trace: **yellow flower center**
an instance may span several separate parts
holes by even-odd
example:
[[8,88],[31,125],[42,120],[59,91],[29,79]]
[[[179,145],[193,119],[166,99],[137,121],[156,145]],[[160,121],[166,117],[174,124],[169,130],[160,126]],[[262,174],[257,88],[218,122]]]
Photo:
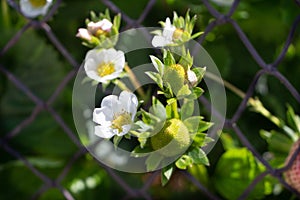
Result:
[[100,37],[101,35],[108,36],[109,34],[110,33],[99,28],[100,29],[96,30],[95,35],[96,37]]
[[118,129],[119,133],[123,131],[123,130],[122,126],[127,125],[132,123],[131,116],[131,114],[127,112],[125,112],[121,114],[113,118],[115,119],[112,122],[112,126],[110,126],[114,129]]
[[176,29],[173,34],[172,36],[173,40],[175,40],[180,39],[184,31],[181,29]]
[[101,78],[102,77],[112,74],[114,71],[115,73],[115,68],[113,63],[109,62],[110,63],[103,63],[99,64],[98,68],[97,69],[98,74]]
[[45,6],[47,2],[46,0],[29,0],[30,4],[34,7],[37,8]]

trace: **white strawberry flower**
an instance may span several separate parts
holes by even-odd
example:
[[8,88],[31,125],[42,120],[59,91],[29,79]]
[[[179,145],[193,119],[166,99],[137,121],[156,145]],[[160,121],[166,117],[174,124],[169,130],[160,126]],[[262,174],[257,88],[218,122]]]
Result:
[[155,47],[161,47],[169,45],[173,43],[173,37],[175,30],[176,32],[176,28],[175,26],[171,24],[170,18],[167,18],[165,24],[162,34],[163,35],[156,35],[152,40],[152,45]]
[[116,135],[118,136],[122,136],[126,134],[130,131],[132,125],[136,114],[138,104],[138,100],[136,96],[132,93],[127,91],[122,91],[119,96],[119,97],[115,95],[111,95],[107,96],[102,100],[100,108],[95,108],[93,114],[93,121],[100,125],[95,126],[95,135],[96,135],[102,138],[110,138]]
[[116,78],[120,75],[124,68],[125,64],[125,59],[124,52],[110,48],[111,49],[107,49],[99,50],[95,49],[88,51],[87,55],[86,55],[84,67],[86,72],[87,76],[99,82],[105,83]]
[[47,12],[52,3],[52,0],[20,0],[20,8],[23,15],[27,17],[32,18],[36,17],[40,15],[46,15]]

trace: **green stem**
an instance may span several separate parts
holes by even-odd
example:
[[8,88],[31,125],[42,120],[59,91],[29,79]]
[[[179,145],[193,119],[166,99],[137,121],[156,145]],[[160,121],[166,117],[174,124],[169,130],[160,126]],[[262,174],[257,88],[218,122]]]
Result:
[[[260,113],[261,114],[267,118],[279,127],[282,127],[282,123],[280,119],[273,115],[264,107],[262,103],[259,99],[250,97],[248,101],[248,104],[252,106],[256,112]],[[228,82],[225,80],[221,79],[217,76],[207,71],[205,75],[212,80],[213,80],[221,84],[225,84],[223,85],[230,90],[238,96],[242,98],[243,98],[247,95],[244,92],[232,84]]]
[[136,88],[138,94],[144,99],[146,98],[146,95],[143,89],[142,88],[141,84],[140,84],[135,75],[132,71],[130,67],[128,65],[124,65],[126,66],[124,67],[126,72],[127,72],[128,75],[130,80],[132,83],[134,87],[135,88]]
[[133,92],[120,80],[116,79],[113,81],[111,81],[123,91],[125,90],[126,91]]
[[6,0],[2,0],[1,2],[2,12],[3,26],[6,28],[10,28],[10,19],[9,10]]
[[177,102],[178,101],[175,101],[171,103],[171,107],[173,116],[173,118],[179,119],[178,107]]

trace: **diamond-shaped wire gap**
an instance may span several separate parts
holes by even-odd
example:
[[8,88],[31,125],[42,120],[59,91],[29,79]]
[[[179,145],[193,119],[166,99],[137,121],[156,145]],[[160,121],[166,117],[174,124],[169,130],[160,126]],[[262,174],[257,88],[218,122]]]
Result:
[[240,104],[238,108],[237,108],[235,113],[231,119],[232,124],[233,123],[236,123],[241,116],[243,112],[246,108],[248,103],[249,103],[249,100],[253,95],[255,88],[256,85],[258,80],[265,72],[264,70],[259,70],[261,71],[258,71],[252,80],[252,81],[249,86],[247,91]]
[[[151,199],[151,195],[149,195],[147,191],[151,186],[151,185],[155,180],[158,176],[160,172],[159,171],[155,171],[157,172],[152,173],[148,178],[144,184],[143,187],[138,190],[137,189],[137,193],[140,197],[144,197],[142,198],[149,200],[147,199]],[[132,199],[130,198],[134,197],[129,194],[126,194],[128,195],[124,197],[123,200],[128,199]]]
[[194,177],[189,173],[185,171],[181,171],[182,174],[191,182],[201,191],[210,199],[215,200],[219,200],[220,198],[211,193],[208,189],[204,186]]
[[85,147],[83,147],[80,149],[74,154],[65,166],[59,175],[56,180],[56,182],[60,183],[66,176],[71,169],[74,164],[80,157],[84,156],[87,152],[87,151]]
[[122,17],[122,18],[126,23],[132,27],[138,27],[139,25],[136,21],[132,19],[121,10],[112,2],[108,0],[101,0],[102,3],[115,13],[121,13]]
[[81,148],[82,146],[82,145],[77,136],[76,135],[65,122],[61,116],[52,108],[51,107],[47,107],[47,108],[49,112],[57,123],[64,131],[71,140],[77,147]]
[[265,62],[258,53],[246,35],[243,31],[239,26],[235,20],[230,19],[229,21],[232,25],[233,26],[244,45],[258,65],[263,68],[267,68],[267,64]]
[[121,199],[120,193],[121,189],[118,184],[115,184],[111,176],[107,173],[105,168],[99,167],[99,163],[89,154],[79,155],[82,153],[78,150],[77,158],[73,157],[70,159],[68,163],[58,177],[56,181],[60,181],[60,184],[70,191],[73,196],[77,199],[83,199],[86,195],[90,195],[91,198],[96,198],[100,196],[104,199]]
[[269,173],[268,171],[264,171],[264,172],[258,175],[251,183],[244,191],[239,197],[238,200],[242,200],[247,198],[254,189],[257,184],[262,181],[264,177],[266,177]]
[[299,104],[300,102],[300,94],[296,89],[289,81],[286,77],[276,70],[273,71],[269,73],[274,76],[280,80],[280,81],[289,91]]
[[25,158],[17,151],[16,150],[11,148],[8,144],[4,143],[2,146],[4,150],[8,152],[8,153],[12,155],[19,160],[24,163],[25,166],[36,176],[40,179],[46,184],[48,185],[52,185],[52,180],[38,170]]
[[49,10],[47,14],[43,19],[42,21],[46,22],[50,20],[53,16],[55,13],[56,12],[58,11],[60,4],[61,6],[62,0],[56,0],[54,5],[52,5],[50,10]]
[[149,13],[151,9],[152,9],[156,2],[156,0],[149,0],[143,11],[137,20],[137,23],[140,24],[143,22]]
[[73,67],[78,68],[79,68],[79,65],[70,53],[65,48],[60,42],[52,31],[50,26],[48,24],[44,23],[43,22],[42,27],[49,39],[52,43],[58,50],[66,59]]
[[58,187],[46,187],[42,186],[37,192],[32,195],[31,200],[44,199],[60,199],[73,200],[75,199],[69,191],[68,191],[64,188],[60,186]]
[[274,171],[274,170],[270,164],[261,156],[248,140],[244,135],[242,131],[241,131],[237,125],[238,124],[232,124],[232,128],[240,140],[242,144],[250,150],[255,157],[267,168],[265,169],[271,173]]
[[[123,30],[126,30],[130,28],[136,28],[143,27],[139,21],[139,19],[145,17],[148,15],[155,2],[151,0],[148,1],[148,3],[145,8],[146,10],[145,9],[146,13],[142,12],[138,20],[135,20],[131,18],[127,15],[118,7],[112,2],[108,0],[101,0],[103,4],[110,8],[115,14],[121,13],[122,18],[127,24],[128,25],[124,27]],[[147,39],[148,42],[151,43],[151,35],[147,32],[143,30],[142,31],[142,32]]]
[[16,126],[10,131],[6,134],[4,138],[9,140],[10,139],[11,139],[21,132],[23,129],[32,123],[33,123],[36,118],[41,111],[42,111],[41,107],[37,106],[36,106],[33,110],[31,114],[29,115],[31,116],[29,116]]
[[32,195],[30,199],[33,200],[39,199],[41,195],[45,193],[46,191],[50,189],[50,186],[49,186],[45,184],[43,185]]
[[61,186],[58,186],[58,188],[67,200],[74,200],[75,199],[70,192]]
[[21,28],[6,44],[1,50],[0,53],[0,57],[4,56],[5,53],[18,42],[23,33],[29,29],[32,25],[29,21],[28,23]]
[[276,67],[277,68],[278,66],[282,61],[286,55],[289,47],[290,46],[295,35],[296,29],[298,26],[300,22],[300,14],[294,21],[287,37],[283,48],[282,49],[276,60],[272,63],[272,67]]
[[0,72],[2,72],[8,79],[11,82],[20,90],[29,98],[36,104],[39,105],[43,104],[42,100],[37,97],[26,85],[13,74],[7,70],[4,66],[0,64]]
[[2,96],[0,107],[1,107],[1,114],[4,115],[1,121],[2,123],[6,124],[1,127],[3,132],[6,132],[6,139],[11,138],[17,135],[21,130],[29,125],[34,121],[37,116],[43,109],[43,105],[42,101],[34,94],[32,92],[27,86],[11,73],[7,70],[0,64],[0,72],[4,72],[8,80],[7,90]]
[[68,158],[72,157],[77,148],[68,137],[48,112],[41,112],[38,118],[31,124],[25,128],[15,137],[9,142],[13,145],[14,149],[18,149],[18,151],[23,152],[23,155],[40,171],[46,174],[54,180],[60,173],[63,169],[66,163]]
[[[14,55],[15,59],[11,61],[7,59],[7,62],[13,62],[9,65],[13,67],[13,74],[7,70],[2,66],[0,66],[0,70],[18,87],[24,92],[37,104],[43,104],[40,99],[48,99],[49,97],[55,89],[55,85],[63,79],[65,75],[64,64],[59,58],[59,53],[50,45],[46,44],[44,40],[38,35],[33,30],[26,32],[12,50],[16,51]],[[41,77],[38,79],[34,78],[36,77]]]
[[148,177],[148,178],[141,189],[140,188],[140,192],[145,192],[150,188],[152,183],[154,182],[155,178],[156,178],[158,177],[160,172],[158,171],[156,171],[149,176],[151,177]]
[[114,170],[106,166],[101,163],[98,164],[103,167],[107,172],[121,187],[130,197],[137,197],[139,196],[137,191],[132,188],[118,175],[116,173]]
[[47,101],[47,105],[49,105],[53,104],[53,103],[58,97],[62,92],[63,90],[72,79],[76,76],[77,70],[78,69],[74,69],[70,71],[63,79],[57,87],[53,93]]

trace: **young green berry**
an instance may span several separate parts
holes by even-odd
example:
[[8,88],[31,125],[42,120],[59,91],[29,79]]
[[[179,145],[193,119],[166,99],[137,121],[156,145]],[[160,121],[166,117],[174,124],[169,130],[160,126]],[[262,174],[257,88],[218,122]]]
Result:
[[169,83],[174,94],[176,95],[181,88],[182,88],[184,84],[185,78],[186,77],[184,67],[179,64],[174,64],[170,66],[168,66],[166,67],[166,71],[165,71],[163,76],[163,80],[165,83]]
[[[299,192],[300,192],[300,154],[298,154],[295,159],[295,160],[291,161],[293,162],[291,166],[284,174],[285,179],[287,183],[291,185],[293,188]],[[299,148],[300,142],[300,140],[299,140],[295,143],[294,143],[290,150],[289,154],[286,160],[286,164],[288,164],[289,163],[291,158],[295,151]]]
[[158,133],[151,137],[151,144],[153,149],[155,150],[159,150],[159,154],[160,153],[164,156],[169,157],[178,155],[185,152],[184,151],[189,147],[191,141],[190,140],[190,136],[187,128],[183,123],[181,120],[177,119],[174,118],[166,121],[163,127]]

